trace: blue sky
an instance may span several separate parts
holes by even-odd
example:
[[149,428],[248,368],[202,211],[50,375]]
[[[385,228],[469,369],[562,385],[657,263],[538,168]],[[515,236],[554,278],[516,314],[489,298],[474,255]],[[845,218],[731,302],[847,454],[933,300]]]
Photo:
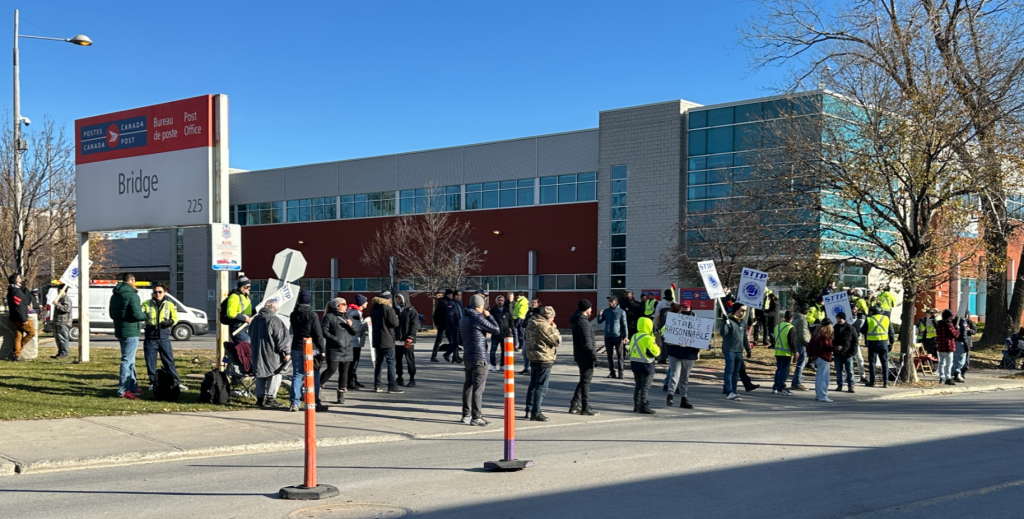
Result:
[[[14,7],[21,8],[21,33],[65,38],[83,32],[97,43],[90,49],[54,42],[21,40],[22,113],[37,121],[47,115],[72,129],[74,119],[209,93],[229,94],[231,106],[231,166],[237,168],[260,169],[442,147],[597,127],[598,111],[681,98],[706,105],[764,95],[783,78],[783,70],[748,71],[746,52],[737,45],[737,30],[753,12],[754,4],[739,1],[433,2],[264,2],[260,1],[96,2],[33,0],[14,4],[5,0],[0,19],[10,42]],[[0,107],[11,107],[11,67],[0,67],[0,84],[6,85]]]

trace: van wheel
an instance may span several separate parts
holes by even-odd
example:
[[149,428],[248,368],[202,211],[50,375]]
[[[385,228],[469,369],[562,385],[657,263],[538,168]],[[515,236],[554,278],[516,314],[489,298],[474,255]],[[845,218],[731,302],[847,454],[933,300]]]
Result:
[[185,324],[179,324],[172,328],[171,334],[174,339],[179,341],[183,341],[190,340],[192,335],[192,328]]
[[69,334],[70,340],[74,341],[78,341],[80,335],[80,331],[78,327],[74,326],[69,329]]

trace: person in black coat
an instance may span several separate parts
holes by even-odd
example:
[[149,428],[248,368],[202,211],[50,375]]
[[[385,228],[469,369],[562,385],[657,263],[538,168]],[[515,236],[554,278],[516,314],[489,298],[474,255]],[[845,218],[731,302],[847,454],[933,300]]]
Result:
[[443,296],[438,296],[432,317],[433,323],[437,330],[437,334],[435,340],[430,361],[433,362],[438,362],[437,355],[440,347],[446,335],[446,314],[447,306],[451,299],[453,293],[452,289],[446,289]]
[[498,371],[499,359],[501,360],[500,365],[505,366],[504,355],[504,340],[509,337],[513,337],[513,311],[511,305],[508,305],[504,296],[498,295],[496,298],[496,303],[490,310],[491,315],[497,323],[499,328],[499,333],[491,335],[490,356],[490,362],[491,366],[490,371]]
[[31,297],[22,284],[22,277],[17,274],[12,274],[9,278],[9,286],[6,299],[6,303],[15,338],[13,351],[10,360],[21,361],[27,360],[22,357],[23,345],[32,339],[35,335],[35,330],[29,318],[29,310]]
[[589,389],[594,370],[598,363],[595,337],[590,322],[592,311],[592,303],[586,299],[578,301],[578,310],[568,319],[572,326],[573,346],[573,355],[580,371],[580,379],[570,403],[570,414],[579,414],[587,416],[598,416],[589,405]]
[[315,393],[316,412],[324,411],[328,408],[320,403],[320,396],[319,369],[325,357],[324,349],[325,343],[320,319],[311,307],[312,301],[312,293],[303,289],[299,294],[298,303],[290,315],[290,324],[292,337],[291,358],[293,365],[293,370],[291,392],[291,405],[288,411],[298,411],[302,396],[305,368],[304,360],[305,354],[305,339],[311,339],[314,353],[313,385]]
[[637,329],[637,325],[638,319],[644,316],[644,308],[643,304],[635,299],[631,290],[624,291],[624,297],[619,306],[626,312],[629,337],[635,336]]
[[395,332],[399,325],[398,315],[392,305],[392,295],[389,291],[385,291],[379,296],[372,299],[373,304],[370,309],[370,317],[372,325],[372,345],[375,349],[376,357],[374,386],[376,392],[383,392],[381,373],[383,366],[387,364],[387,374],[388,392],[397,394],[404,393],[396,384]]
[[464,313],[464,309],[462,301],[462,293],[458,290],[454,290],[452,296],[447,305],[445,317],[447,337],[449,342],[449,347],[443,356],[446,361],[457,363],[462,362],[459,352],[462,345],[460,322]]
[[848,323],[845,312],[839,312],[836,316],[837,323],[834,327],[833,334],[833,346],[835,350],[833,361],[835,365],[837,382],[838,386],[836,391],[842,391],[843,383],[843,371],[846,370],[848,392],[853,393],[854,389],[853,359],[856,355],[855,351],[859,346],[859,333],[855,327]]
[[[396,331],[396,369],[397,377],[396,382],[398,386],[416,387],[415,379],[416,369],[414,354],[414,349],[420,326],[420,317],[418,312],[412,304],[408,292],[403,291],[398,293],[396,297],[399,317],[399,325]],[[403,379],[403,359],[408,368],[409,380],[407,386]]]
[[347,314],[347,303],[345,299],[339,297],[331,300],[326,307],[321,323],[322,331],[326,341],[326,350],[328,367],[319,380],[321,388],[325,385],[335,373],[339,373],[336,403],[343,404],[348,382],[349,369],[353,360],[353,349],[351,344],[355,331]]
[[460,321],[460,334],[465,350],[465,378],[463,390],[463,414],[461,422],[468,425],[484,426],[490,423],[482,418],[482,398],[488,373],[486,334],[500,333],[497,323],[486,308],[486,300],[480,293],[470,297],[470,304]]

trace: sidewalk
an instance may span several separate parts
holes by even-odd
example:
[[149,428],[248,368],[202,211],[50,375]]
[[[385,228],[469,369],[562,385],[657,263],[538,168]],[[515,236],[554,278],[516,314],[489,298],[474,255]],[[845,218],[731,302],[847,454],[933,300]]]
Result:
[[[0,422],[0,475],[5,475],[194,458],[303,449],[303,412],[253,410],[233,412],[156,414],[28,421]],[[332,406],[329,412],[316,414],[320,447],[426,439],[463,435],[490,434],[495,438],[495,453],[500,453],[503,396],[500,372],[490,374],[485,397],[485,416],[492,424],[486,427],[472,427],[460,424],[463,365],[430,362],[425,353],[419,361],[418,386],[398,396],[368,391],[349,392],[346,406]],[[738,420],[737,411],[762,411],[815,406],[814,391],[800,392],[790,398],[770,394],[770,382],[761,378],[762,389],[743,395],[743,402],[727,402],[721,395],[721,372],[697,367],[691,377],[691,397],[695,410],[664,409],[663,375],[657,375],[650,399],[658,414],[653,417],[632,414],[632,380],[605,379],[600,369],[591,389],[592,404],[601,414],[597,418],[567,414],[567,405],[579,377],[569,351],[560,354],[543,407],[551,422],[516,421],[519,433],[547,427],[575,426],[625,420],[668,419],[729,413]],[[1024,380],[1000,378],[1011,371],[971,371],[968,383],[926,389],[897,387],[886,389],[857,386],[857,394],[831,394],[837,408],[845,404],[963,392],[1024,388]],[[522,417],[528,378],[517,374],[517,419]],[[372,387],[372,372],[364,366],[360,371],[361,381]],[[334,390],[324,391],[324,403],[334,402]]]

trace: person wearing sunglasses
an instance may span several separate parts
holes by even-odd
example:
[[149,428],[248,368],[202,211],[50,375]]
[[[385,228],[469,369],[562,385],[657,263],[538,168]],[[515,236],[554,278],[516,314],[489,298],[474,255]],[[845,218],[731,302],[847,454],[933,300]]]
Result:
[[142,303],[141,308],[146,317],[144,331],[144,353],[150,385],[149,389],[151,393],[155,389],[157,374],[157,357],[159,356],[164,368],[172,374],[180,391],[187,391],[187,387],[182,385],[176,369],[170,336],[170,330],[178,321],[176,305],[165,297],[167,289],[161,284],[156,284],[152,292],[152,298]]

